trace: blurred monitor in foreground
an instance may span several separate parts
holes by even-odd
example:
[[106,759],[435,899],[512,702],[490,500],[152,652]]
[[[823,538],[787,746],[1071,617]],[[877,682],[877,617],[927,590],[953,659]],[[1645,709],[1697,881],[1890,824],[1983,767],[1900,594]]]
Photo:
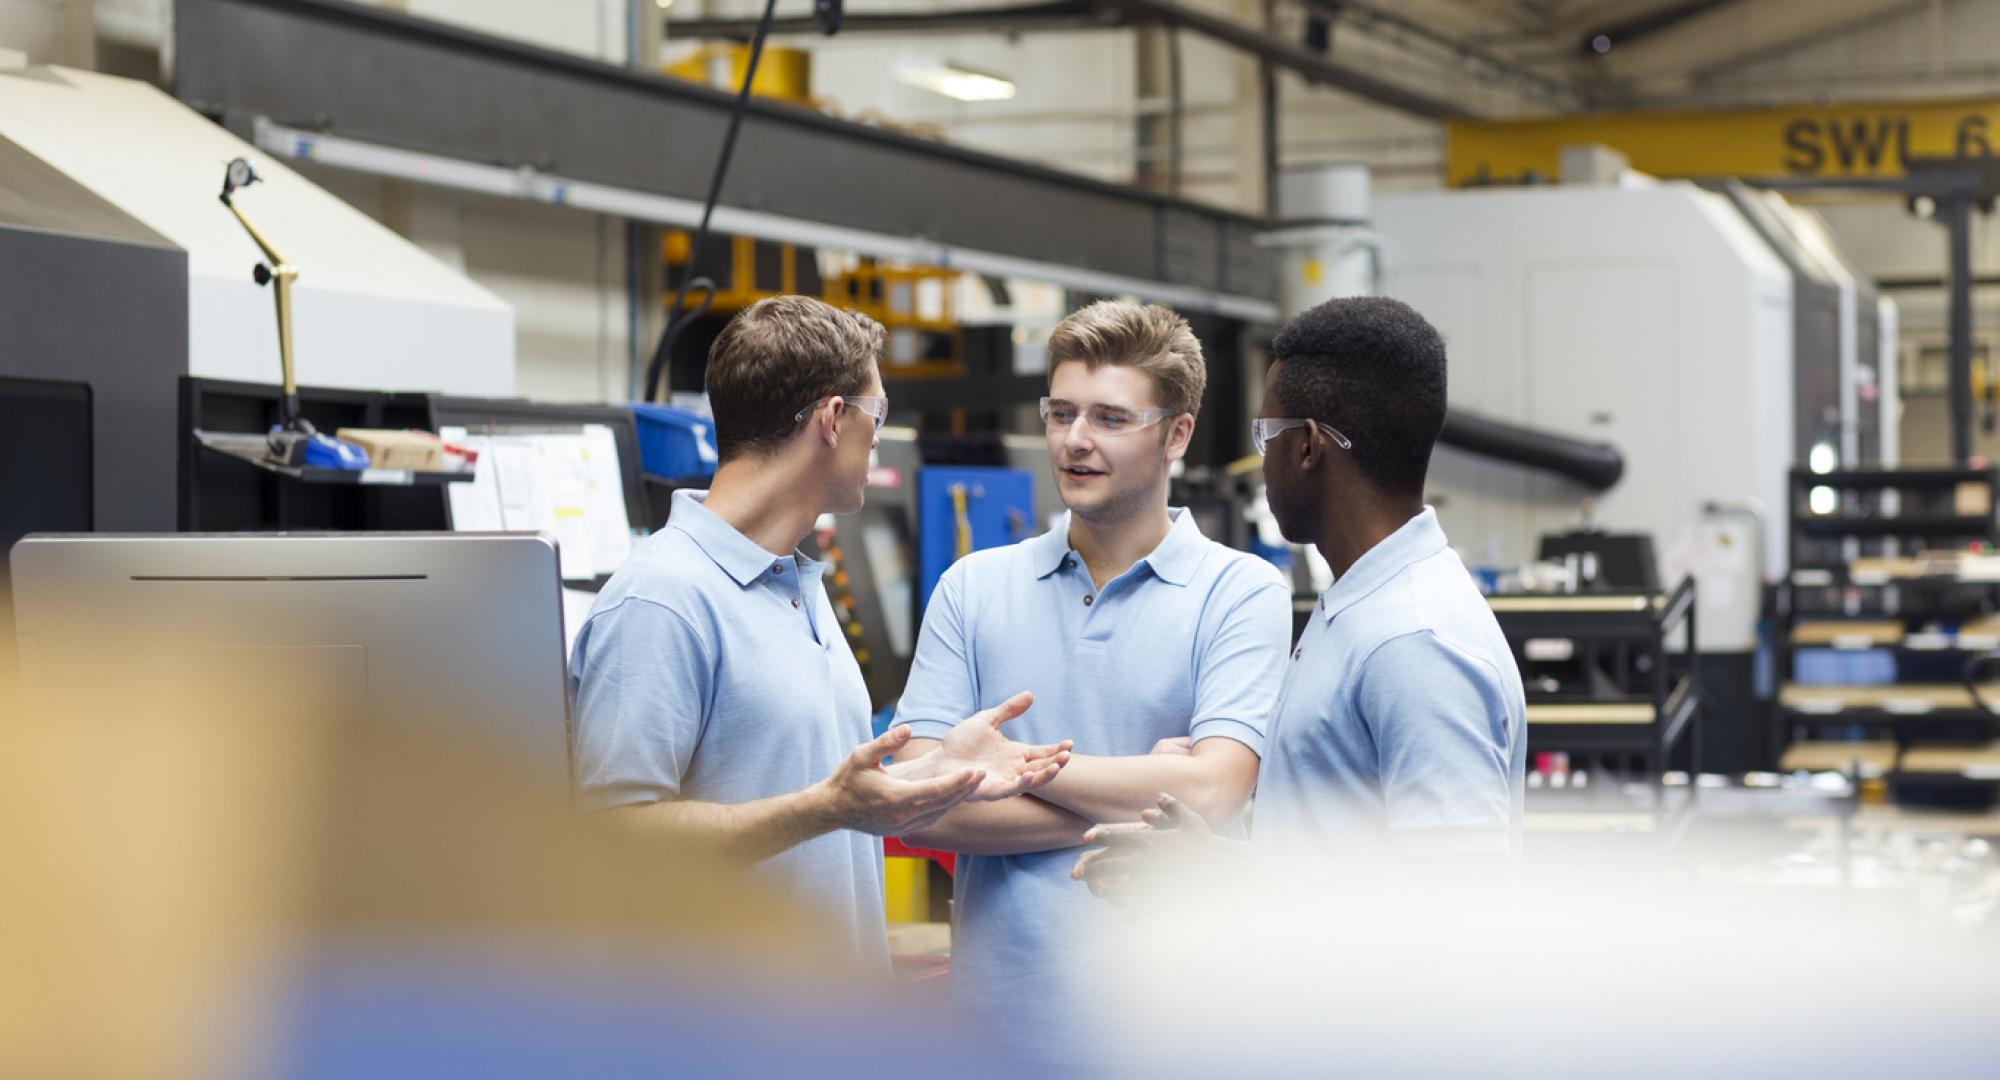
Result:
[[[17,717],[11,677],[0,671],[0,1037],[0,1077],[90,1077],[111,1080],[374,1080],[397,1077],[810,1076],[814,1078],[932,1076],[949,1060],[954,1080],[1023,1075],[1005,1051],[954,1015],[932,982],[902,987],[853,963],[850,931],[798,910],[730,853],[575,811],[560,778],[562,668],[556,646],[555,553],[536,537],[46,538],[22,546],[24,644],[37,653],[33,708]],[[884,1017],[911,1028],[882,1044]]]
[[13,548],[14,605],[21,679],[30,709],[112,723],[134,723],[130,712],[189,708],[281,724],[287,715],[310,712],[367,724],[438,730],[481,751],[519,760],[535,785],[566,795],[569,775],[565,659],[556,547],[545,535],[381,534],[31,535]]

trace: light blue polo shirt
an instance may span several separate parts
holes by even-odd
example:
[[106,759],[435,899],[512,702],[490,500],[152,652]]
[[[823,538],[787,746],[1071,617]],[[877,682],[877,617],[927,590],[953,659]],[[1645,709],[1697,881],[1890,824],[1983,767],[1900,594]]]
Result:
[[[826,778],[857,747],[871,739],[870,701],[862,676],[821,582],[825,565],[798,554],[775,557],[705,507],[706,492],[676,491],[666,528],[643,541],[603,589],[577,637],[570,669],[574,723],[573,758],[578,802],[588,810],[674,799],[736,804],[798,791]],[[872,835],[839,829],[758,863],[754,873],[790,892],[793,901],[850,928],[863,960],[888,964],[881,841]]]
[[[1072,739],[1079,754],[1144,755],[1163,737],[1230,738],[1262,754],[1291,634],[1289,591],[1271,564],[1206,539],[1186,510],[1176,510],[1169,533],[1154,551],[1098,591],[1069,542],[1067,513],[1050,531],[1017,545],[974,553],[949,567],[930,598],[910,676],[895,718],[919,737],[942,738],[956,721],[1025,689],[1037,696],[1032,708],[1003,729],[1014,740],[1036,744]],[[1064,1000],[1061,964],[1116,914],[1069,876],[1079,848],[1022,855],[963,857],[957,862],[951,980],[955,991],[1005,1030],[1039,1035],[1075,1019]]]
[[1512,653],[1485,600],[1428,507],[1366,553],[1322,595],[1287,663],[1281,706],[1260,771],[1251,836],[1257,848],[1304,856],[1365,857],[1404,852],[1516,853],[1519,845],[1526,755],[1524,691]]

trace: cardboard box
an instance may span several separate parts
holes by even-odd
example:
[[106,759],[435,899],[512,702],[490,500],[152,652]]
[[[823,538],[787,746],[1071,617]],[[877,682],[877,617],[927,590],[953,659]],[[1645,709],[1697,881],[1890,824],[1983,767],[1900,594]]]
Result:
[[337,432],[337,438],[360,446],[368,453],[372,467],[380,469],[406,470],[424,472],[443,469],[444,446],[436,435],[423,431],[343,428]]

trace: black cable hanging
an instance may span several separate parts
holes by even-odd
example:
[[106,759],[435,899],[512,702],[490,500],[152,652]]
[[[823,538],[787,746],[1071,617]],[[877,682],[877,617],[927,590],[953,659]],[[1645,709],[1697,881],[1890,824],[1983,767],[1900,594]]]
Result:
[[[766,40],[772,27],[777,0],[767,0],[757,27],[751,39],[743,80],[736,97],[696,231],[690,245],[684,271],[667,314],[666,325],[646,371],[642,400],[658,401],[673,346],[689,322],[705,314],[713,301],[716,283],[705,276],[696,275],[709,230],[710,220],[728,170]],[[822,34],[831,35],[839,29],[843,15],[844,0],[815,0],[814,9]],[[690,290],[700,289],[701,299],[691,312],[685,308]]]

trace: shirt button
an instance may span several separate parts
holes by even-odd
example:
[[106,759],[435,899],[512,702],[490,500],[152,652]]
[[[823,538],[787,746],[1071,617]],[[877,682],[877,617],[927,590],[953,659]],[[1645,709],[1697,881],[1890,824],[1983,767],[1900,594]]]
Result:
[[796,599],[792,599],[790,602],[792,607],[796,608],[795,609],[800,607],[800,601]]
[[1065,571],[1073,570],[1074,566],[1074,561],[1071,559],[1066,557],[1061,564],[1061,569]]
[[1094,602],[1094,597],[1091,595],[1084,596],[1082,601],[1085,606],[1092,606]]
[[783,570],[782,564],[774,564],[772,568],[772,574],[781,574]]
[[1296,661],[1302,658],[1302,648],[1294,650],[1293,659]]

